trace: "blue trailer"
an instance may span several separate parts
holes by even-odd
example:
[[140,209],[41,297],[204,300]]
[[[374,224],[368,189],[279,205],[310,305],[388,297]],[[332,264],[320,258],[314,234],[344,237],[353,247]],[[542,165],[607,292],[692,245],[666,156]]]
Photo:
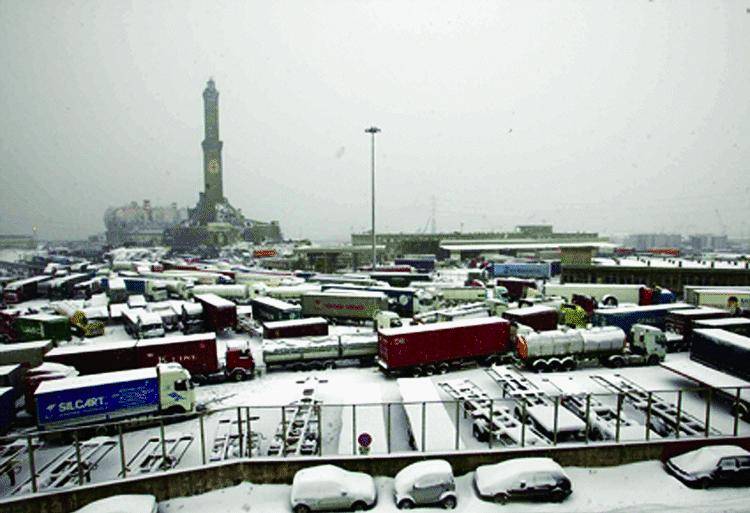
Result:
[[8,432],[16,416],[16,411],[15,407],[16,401],[16,395],[14,389],[11,387],[2,387],[0,390],[0,434],[4,434]]
[[656,327],[664,331],[666,317],[668,313],[674,310],[687,309],[693,308],[692,305],[684,303],[671,303],[667,304],[662,304],[643,306],[624,307],[603,309],[595,309],[592,321],[593,326],[615,326],[621,328],[625,333],[629,334],[634,324],[643,324]]
[[436,265],[436,260],[433,256],[433,258],[396,258],[394,261],[394,265],[398,266],[400,265],[411,266],[419,272],[424,273],[430,273],[435,271]]
[[385,294],[388,299],[388,309],[396,313],[401,317],[411,317],[415,314],[414,307],[414,301],[416,290],[412,288],[398,287],[379,287],[373,286],[369,287],[357,285],[343,284],[339,285],[321,285],[322,291],[333,290],[350,290],[378,292]]
[[112,421],[130,417],[147,416],[163,413],[175,413],[192,411],[195,403],[193,390],[190,384],[190,374],[178,364],[170,363],[152,367],[53,380],[42,382],[34,394],[38,427],[44,429]]
[[123,281],[124,281],[127,292],[132,295],[146,295],[146,280],[141,278],[124,278]]
[[548,262],[516,262],[512,263],[491,263],[485,268],[491,278],[504,277],[535,278],[538,279],[550,279],[552,275],[552,265]]

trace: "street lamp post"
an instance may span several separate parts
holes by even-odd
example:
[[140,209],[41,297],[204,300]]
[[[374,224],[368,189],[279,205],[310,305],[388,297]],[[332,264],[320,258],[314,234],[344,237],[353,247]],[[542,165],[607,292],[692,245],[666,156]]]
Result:
[[376,267],[376,244],[375,221],[375,134],[380,132],[381,130],[374,126],[372,126],[364,130],[371,135],[371,182],[372,204],[371,218],[372,224],[371,223],[372,245],[372,270],[375,271]]

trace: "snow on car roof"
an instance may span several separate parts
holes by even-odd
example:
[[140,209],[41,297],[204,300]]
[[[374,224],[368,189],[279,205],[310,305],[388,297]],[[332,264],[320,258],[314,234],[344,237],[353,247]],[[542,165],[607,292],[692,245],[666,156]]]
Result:
[[151,513],[155,511],[156,501],[154,495],[116,495],[95,501],[74,512],[75,513]]
[[[477,486],[482,493],[490,492],[490,488],[503,486],[513,479],[518,477],[522,474],[537,472],[551,472],[556,474],[565,475],[563,470],[558,463],[549,458],[533,457],[535,458],[518,458],[512,459],[495,464],[481,466],[477,468],[475,476]],[[494,490],[492,493],[505,490]]]
[[78,388],[86,388],[105,384],[156,378],[157,372],[155,367],[144,368],[90,375],[78,377],[73,377],[42,382],[35,392],[35,395],[63,390]]
[[400,493],[405,493],[414,483],[418,479],[423,476],[430,475],[442,475],[449,479],[453,477],[452,468],[450,464],[444,460],[428,460],[414,463],[404,468],[396,474],[394,482],[395,489]]
[[704,447],[672,458],[670,461],[681,470],[690,473],[703,473],[712,471],[716,466],[721,458],[736,456],[748,456],[750,453],[741,447],[729,445],[718,445]]

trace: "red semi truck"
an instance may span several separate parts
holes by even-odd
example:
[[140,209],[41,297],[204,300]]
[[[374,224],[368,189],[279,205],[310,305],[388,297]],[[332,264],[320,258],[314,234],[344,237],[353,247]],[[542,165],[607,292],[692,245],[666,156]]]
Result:
[[10,304],[14,303],[18,303],[34,299],[39,296],[39,284],[51,280],[52,276],[42,275],[15,281],[7,284],[3,290],[3,297],[5,302]]
[[203,318],[207,328],[215,332],[218,332],[228,328],[235,328],[237,324],[237,308],[234,303],[215,294],[209,293],[195,295],[194,298],[203,307]]
[[197,382],[212,380],[230,380],[240,381],[254,376],[255,364],[249,350],[236,348],[227,349],[223,363],[219,360],[215,333],[190,334],[158,338],[102,344],[63,347],[54,349],[45,355],[45,360],[74,367],[82,375],[125,370],[144,367],[154,367],[157,363],[176,362],[181,364]]
[[378,335],[378,362],[381,370],[388,374],[409,373],[427,375],[447,372],[451,367],[465,362],[479,360],[490,364],[499,361],[503,355],[512,350],[510,339],[510,322],[503,318],[477,318],[431,324],[382,329]]

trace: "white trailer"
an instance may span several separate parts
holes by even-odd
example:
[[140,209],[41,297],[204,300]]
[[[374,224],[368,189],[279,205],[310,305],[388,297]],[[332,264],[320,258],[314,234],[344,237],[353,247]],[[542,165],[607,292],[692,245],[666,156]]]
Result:
[[642,284],[605,284],[583,283],[555,284],[547,283],[544,287],[543,292],[545,296],[557,296],[562,297],[570,301],[574,293],[575,294],[592,297],[597,301],[605,304],[616,305],[622,303],[630,303],[638,305],[641,297],[641,290],[648,288]]

